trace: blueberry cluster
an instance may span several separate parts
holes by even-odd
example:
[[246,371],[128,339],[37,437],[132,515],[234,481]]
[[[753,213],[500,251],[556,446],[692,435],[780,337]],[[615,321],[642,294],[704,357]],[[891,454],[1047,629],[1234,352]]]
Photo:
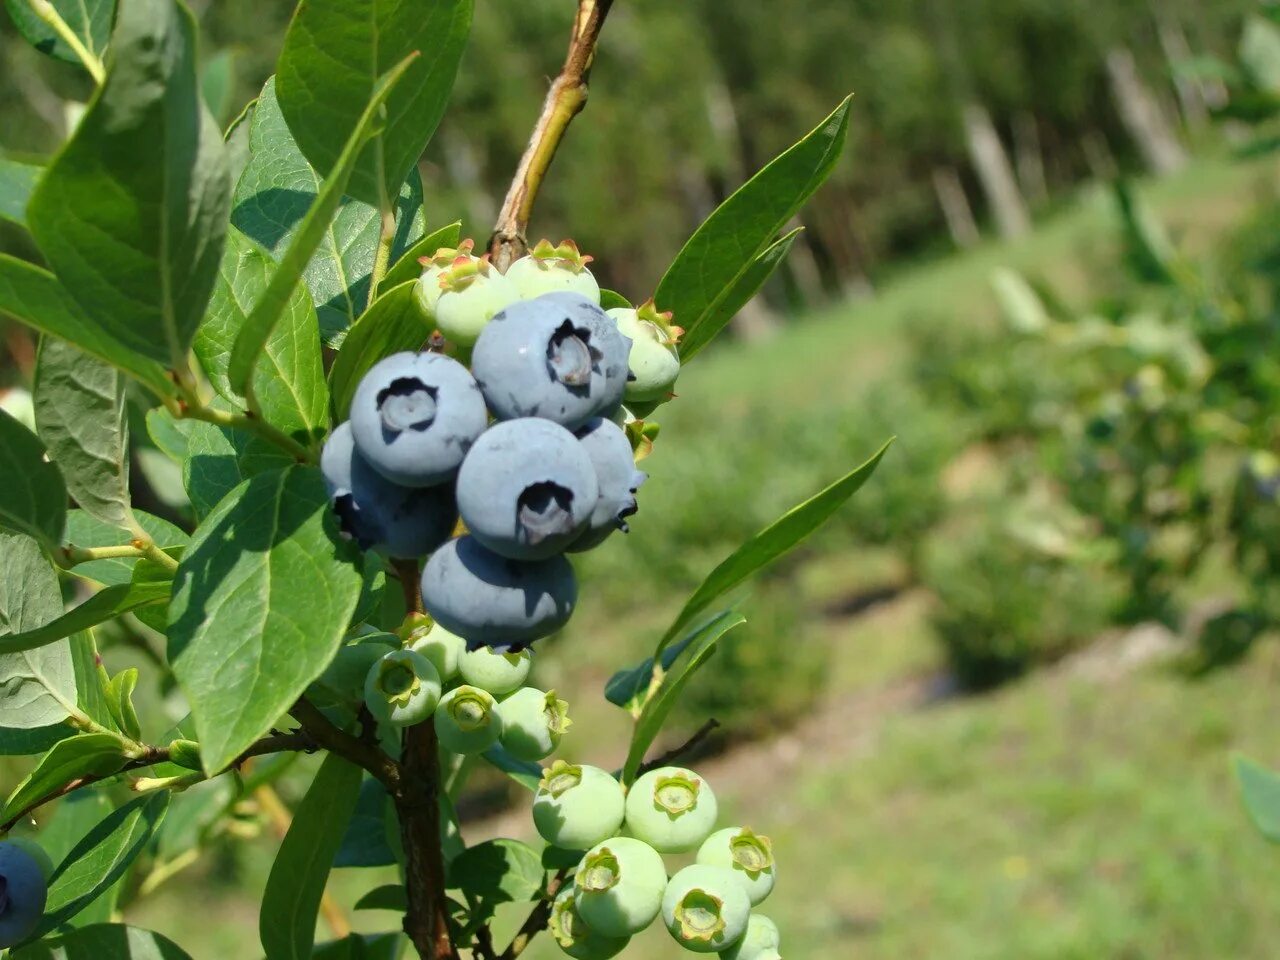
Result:
[[43,849],[25,838],[13,837],[0,843],[0,950],[16,945],[29,937],[35,930],[44,913],[48,891],[48,881],[52,871],[52,864]]
[[[574,244],[542,242],[503,274],[471,253],[470,241],[426,259],[416,298],[429,327],[444,336],[449,352],[397,353],[374,364],[356,387],[347,421],[334,429],[320,463],[343,530],[363,546],[396,558],[429,557],[420,581],[424,606],[436,623],[466,640],[468,647],[518,651],[565,625],[577,602],[577,584],[567,553],[593,549],[626,525],[645,475],[637,470],[624,402],[648,409],[670,396],[680,364],[674,344],[680,332],[649,304],[637,310],[602,310],[600,289]],[[411,667],[402,664],[388,673],[390,683]]]
[[[717,953],[732,960],[780,960],[778,930],[769,918],[751,911],[774,890],[775,868],[770,840],[742,827],[715,830],[719,807],[710,786],[692,770],[675,767],[656,768],[640,777],[627,792],[615,778],[601,768],[557,761],[545,771],[533,804],[533,819],[538,832],[552,846],[584,853],[570,883],[556,896],[549,929],[565,953],[579,960],[605,960],[620,953],[632,938],[660,917],[673,938],[692,953]],[[669,877],[662,855],[695,853],[695,862]]]

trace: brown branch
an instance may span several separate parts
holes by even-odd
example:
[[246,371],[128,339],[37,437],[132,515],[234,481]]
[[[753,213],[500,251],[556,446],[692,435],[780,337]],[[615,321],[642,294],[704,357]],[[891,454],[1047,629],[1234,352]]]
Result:
[[637,771],[637,777],[651,771],[674,763],[702,745],[707,739],[721,725],[714,719],[709,719],[684,743],[642,764]]
[[507,948],[498,960],[514,960],[519,957],[537,935],[547,928],[555,898],[568,876],[569,868],[564,868],[557,872],[548,884],[546,897],[534,907]]
[[495,265],[503,271],[516,259],[524,255],[528,248],[526,232],[539,189],[570,124],[585,106],[588,98],[590,74],[600,33],[614,0],[579,0],[568,54],[561,71],[550,87],[541,113],[502,207],[489,243],[489,252]]
[[297,720],[317,745],[341,756],[364,769],[377,779],[394,795],[400,788],[402,777],[399,765],[376,745],[340,729],[325,717],[323,713],[305,698],[300,698],[289,713]]

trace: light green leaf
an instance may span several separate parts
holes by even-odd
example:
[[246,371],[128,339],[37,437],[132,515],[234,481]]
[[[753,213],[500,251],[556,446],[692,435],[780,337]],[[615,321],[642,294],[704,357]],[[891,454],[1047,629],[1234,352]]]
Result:
[[38,180],[45,170],[37,164],[27,163],[0,156],[0,219],[4,219],[23,227],[27,227],[26,214],[27,204]]
[[[88,548],[127,545],[133,538],[132,534],[95,518],[81,509],[68,512],[65,533],[66,542],[77,547]],[[124,557],[90,561],[76,565],[69,571],[78,577],[106,586],[131,582],[135,565],[139,562],[137,558]],[[134,510],[134,518],[157,546],[173,555],[179,554],[189,541],[189,535],[168,521],[140,510]]]
[[293,467],[254,476],[232,491],[202,524],[181,561],[170,611],[168,658],[191,707],[205,768],[211,774],[221,771],[257,738],[265,734],[322,672],[340,644],[362,588],[361,557],[357,548],[340,537],[319,470],[307,467]]
[[53,746],[48,753],[41,757],[32,771],[11,793],[4,806],[3,820],[10,819],[30,804],[44,797],[73,780],[85,777],[104,777],[115,773],[123,767],[125,760],[120,739],[113,735],[102,733],[88,733],[66,739]]
[[201,71],[201,89],[204,100],[214,118],[221,124],[228,120],[235,107],[234,98],[236,85],[235,66],[238,55],[236,49],[229,48],[218,51],[204,60]]
[[1240,786],[1243,801],[1251,819],[1266,839],[1274,843],[1280,843],[1280,775],[1248,758],[1237,754],[1233,759],[1234,771]]
[[52,459],[60,467],[69,492],[84,511],[115,527],[127,528],[131,517],[129,485],[129,439],[125,402],[125,379],[115,368],[62,341],[51,338],[42,338],[37,357],[33,391],[36,427]]
[[282,111],[305,157],[323,174],[339,168],[347,139],[361,125],[366,105],[377,92],[381,77],[409,57],[418,54],[394,92],[386,100],[386,122],[362,150],[351,177],[349,194],[374,206],[393,195],[418,160],[444,114],[470,30],[474,0],[305,0],[298,8],[286,36],[278,64],[277,87]]
[[52,549],[61,545],[67,510],[67,489],[58,467],[45,459],[45,447],[34,433],[7,413],[0,409],[0,527],[33,537]]
[[163,603],[169,599],[172,583],[170,571],[149,560],[139,560],[135,568],[131,583],[108,586],[57,618],[36,628],[0,636],[0,655],[10,655],[25,651],[33,651],[84,630],[143,607]]
[[122,924],[103,923],[84,927],[64,935],[50,938],[23,948],[12,954],[12,960],[191,960],[189,955],[167,938],[147,930]]
[[408,249],[389,269],[383,279],[380,289],[387,291],[407,281],[415,281],[420,277],[423,268],[420,259],[432,255],[442,248],[456,249],[461,239],[461,221],[456,221],[425,236]]
[[846,99],[833,113],[801,141],[780,155],[725,201],[691,237],[664,276],[654,297],[660,309],[675,313],[675,323],[684,328],[686,337],[695,343],[707,341],[699,327],[716,319],[722,304],[741,292],[740,284],[766,248],[773,244],[779,232],[831,173],[843,149],[849,124],[850,100]]
[[887,442],[872,458],[813,497],[789,511],[771,525],[752,537],[712,571],[691,597],[659,643],[654,657],[660,657],[667,646],[713,602],[801,542],[816,530],[870,478],[888,448]]
[[348,822],[354,812],[362,778],[361,769],[332,752],[327,757],[295,813],[290,827],[276,856],[263,895],[259,928],[260,939],[268,960],[310,960],[319,906],[335,855]]
[[107,687],[107,703],[116,726],[127,736],[136,741],[141,740],[141,726],[133,702],[133,695],[139,676],[138,668],[132,667],[121,671],[113,677]]
[[100,665],[95,641],[91,631],[86,630],[73,635],[69,640],[72,655],[76,692],[76,705],[93,721],[110,731],[115,725],[106,701],[106,672]]
[[[322,434],[327,424],[328,395],[324,377],[317,321],[306,284],[295,284],[274,331],[265,344],[262,359],[255,368],[252,390],[264,419],[306,445]],[[275,267],[268,254],[233,227],[230,232],[206,318],[197,332],[194,349],[213,386],[229,401],[236,402],[237,396],[228,378],[229,354],[253,307],[266,290]]]
[[415,292],[416,283],[411,281],[389,289],[375,301],[350,330],[330,371],[330,391],[336,421],[347,419],[351,399],[360,381],[373,365],[392,353],[408,350],[418,350],[430,335],[417,302]]
[[[69,643],[59,643],[21,652],[0,654],[0,727],[30,730],[60,723],[68,717],[76,698],[75,673]],[[49,561],[35,541],[29,537],[0,534],[0,644],[11,634],[37,629],[61,615],[63,605],[56,575]]]
[[412,61],[407,59],[397,64],[381,77],[373,90],[361,116],[336,163],[320,187],[315,199],[280,258],[279,265],[244,321],[233,345],[227,372],[232,387],[238,394],[244,394],[250,383],[254,367],[291,296],[294,286],[299,283],[308,264],[328,234],[360,151],[381,126],[381,111],[387,98],[410,67]]
[[545,875],[540,856],[526,844],[510,839],[496,839],[470,846],[448,864],[446,887],[460,889],[468,899],[476,902],[472,920],[489,918],[500,903],[525,902],[538,898],[544,883]]
[[[100,59],[107,46],[116,5],[115,0],[51,0],[51,4],[70,30],[87,50]],[[67,62],[80,64],[80,58],[49,24],[34,11],[30,0],[5,0],[5,4],[14,25],[28,42],[43,53]]]
[[0,253],[0,312],[32,328],[75,345],[87,353],[115,366],[136,378],[162,397],[176,394],[176,388],[159,363],[142,356],[115,339],[85,313],[53,274],[34,265]]
[[122,6],[113,37],[107,78],[68,143],[54,160],[28,205],[29,218],[40,249],[73,298],[104,331],[135,352],[180,370],[186,365],[188,349],[207,302],[217,270],[229,208],[230,192],[226,154],[219,130],[201,100],[196,78],[195,23],[186,8],[172,0],[132,0]]

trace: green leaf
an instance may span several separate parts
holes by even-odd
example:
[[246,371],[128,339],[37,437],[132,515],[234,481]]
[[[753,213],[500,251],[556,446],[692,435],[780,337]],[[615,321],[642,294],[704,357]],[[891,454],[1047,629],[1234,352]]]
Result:
[[133,702],[133,695],[139,676],[139,669],[131,667],[121,671],[113,677],[107,687],[107,703],[112,716],[118,728],[127,736],[136,741],[141,740],[141,728]]
[[366,776],[360,787],[358,801],[352,816],[347,824],[333,863],[334,868],[390,866],[396,863],[396,858],[387,841],[387,818],[389,810],[389,797],[385,788],[376,780]]
[[27,163],[0,156],[0,219],[4,219],[23,227],[27,227],[26,208],[36,184],[44,171],[43,167],[35,164]]
[[190,956],[170,940],[154,932],[121,924],[103,923],[84,927],[61,936],[53,937],[25,947],[12,954],[12,960],[191,960]]
[[[60,723],[68,717],[76,698],[75,673],[69,644],[59,643],[21,652],[0,654],[0,727],[30,730]],[[0,644],[9,635],[37,629],[60,615],[63,605],[55,572],[36,542],[31,538],[0,533]]]
[[648,750],[660,732],[665,721],[687,683],[715,651],[716,644],[727,633],[746,621],[740,613],[730,610],[715,617],[697,631],[689,644],[689,657],[672,672],[666,674],[654,696],[648,700],[637,720],[627,758],[622,771],[622,782],[629,785],[633,782]]
[[866,462],[813,497],[789,511],[768,527],[753,536],[711,572],[687,602],[658,645],[654,657],[660,657],[669,644],[713,602],[788,551],[814,532],[870,478],[892,441],[888,442]]
[[255,476],[234,489],[202,524],[181,561],[170,611],[168,658],[191,707],[205,768],[211,774],[219,772],[273,725],[322,672],[340,644],[361,589],[361,556],[356,546],[340,538],[321,475],[315,468],[292,467]]
[[456,221],[425,236],[414,244],[388,269],[379,288],[386,291],[407,281],[415,281],[420,277],[423,268],[419,258],[430,256],[442,248],[456,249],[461,239],[461,221]]
[[232,387],[238,394],[244,394],[249,385],[254,367],[304,271],[329,232],[360,151],[380,127],[381,111],[388,97],[411,65],[411,60],[404,60],[394,66],[378,80],[359,120],[331,171],[321,185],[315,199],[280,258],[279,265],[241,327],[232,349],[227,373]]
[[383,933],[366,935],[352,934],[340,941],[333,941],[317,946],[311,956],[311,960],[399,960],[403,953],[404,937],[399,933]]
[[472,921],[491,916],[497,904],[513,902],[524,902],[537,899],[543,887],[545,875],[539,854],[526,844],[510,839],[496,839],[470,846],[448,864],[446,883],[447,888],[462,890],[467,897],[478,902],[472,913]]
[[419,159],[444,114],[470,30],[474,0],[305,0],[298,8],[286,36],[278,64],[277,86],[281,109],[305,157],[323,174],[341,167],[348,137],[362,125],[367,103],[376,95],[382,76],[417,53],[396,90],[386,99],[385,124],[363,147],[351,176],[350,195],[377,206],[383,197],[391,197]]
[[408,910],[407,892],[404,886],[400,884],[387,884],[373,889],[366,893],[355,903],[354,910],[386,910],[400,913],[404,913]]
[[32,431],[0,409],[0,528],[32,536],[53,550],[61,545],[67,510],[67,490],[61,473],[55,464],[45,459],[45,446]]
[[183,484],[197,516],[206,516],[222,501],[229,492],[245,480],[265,472],[293,465],[294,460],[277,446],[246,432],[195,421],[185,421],[180,426],[186,433],[187,451],[183,466]]
[[796,228],[765,249],[749,266],[726,293],[706,315],[695,331],[687,333],[680,341],[679,350],[682,364],[687,363],[719,334],[747,303],[759,292],[788,254],[803,228]]
[[52,459],[60,468],[69,492],[83,510],[106,523],[127,529],[131,518],[129,484],[129,437],[125,403],[125,379],[116,369],[62,341],[51,338],[42,338],[37,357],[33,391],[36,428]]
[[[115,0],[50,0],[52,6],[84,47],[100,59],[107,46],[116,5]],[[45,54],[67,62],[79,64],[81,59],[47,22],[36,13],[29,0],[5,0],[5,5],[19,33],[33,46]]]
[[[78,547],[87,548],[127,545],[133,540],[133,534],[97,519],[82,510],[73,510],[68,513],[65,534],[66,541]],[[138,558],[123,557],[98,560],[78,564],[69,571],[76,576],[105,586],[131,583]],[[140,526],[162,550],[175,554],[180,553],[189,541],[189,535],[168,521],[136,509],[133,516]]]
[[196,77],[194,22],[186,8],[172,0],[133,0],[123,5],[116,23],[107,78],[68,143],[55,158],[28,205],[30,221],[40,249],[73,298],[108,335],[139,354],[181,370],[216,276],[229,208],[229,184],[226,153],[219,130],[201,100]]
[[[277,262],[291,242],[320,189],[321,178],[300,153],[281,114],[273,80],[268,80],[254,108],[249,133],[251,157],[237,184],[232,221],[237,228],[264,247]],[[345,197],[304,273],[320,322],[322,340],[335,347],[368,303],[371,273],[381,232],[381,219],[377,207]],[[397,229],[392,248],[392,259],[399,258],[423,231],[422,183],[415,170],[401,189],[397,205]]]
[[601,289],[601,307],[606,310],[617,308],[627,309],[632,307],[631,302],[621,294],[613,290]]
[[52,816],[40,828],[38,840],[55,865],[61,863],[75,846],[114,809],[106,791],[91,789],[76,791],[59,801],[53,808]]
[[[262,361],[254,368],[253,391],[259,410],[266,420],[306,445],[321,435],[327,425],[328,395],[324,377],[317,321],[306,284],[295,284],[273,333],[265,343]],[[232,348],[251,311],[266,290],[275,266],[269,255],[235,228],[230,231],[206,318],[197,332],[194,349],[215,390],[232,403],[238,398],[227,375]]]
[[1247,811],[1257,828],[1266,839],[1274,843],[1280,843],[1280,775],[1248,758],[1237,754],[1233,759],[1234,771],[1240,786],[1242,798]]
[[364,375],[374,364],[394,352],[419,349],[430,335],[417,302],[414,282],[405,282],[380,295],[349,331],[330,373],[330,390],[336,421],[345,420],[356,388]]
[[483,756],[492,765],[506,774],[517,783],[531,791],[537,790],[543,774],[543,768],[537,763],[521,760],[513,756],[499,744],[484,752]]
[[236,85],[235,66],[238,55],[236,49],[228,48],[219,51],[204,59],[201,71],[200,83],[202,95],[207,106],[214,118],[221,124],[227,120],[235,108],[234,98]]
[[80,710],[94,722],[109,730],[116,726],[107,704],[106,683],[106,672],[100,665],[96,644],[91,631],[86,630],[73,635],[69,641],[72,655],[76,692],[76,703]]
[[[650,657],[635,666],[617,671],[606,683],[605,692],[606,700],[625,709],[632,710],[638,709],[651,684],[654,672],[655,659]],[[698,634],[699,629],[695,628],[678,641],[669,645],[663,652],[661,658],[663,670],[668,670],[675,661],[693,641]]]
[[123,767],[125,760],[120,739],[116,736],[104,733],[88,733],[69,738],[54,745],[47,754],[41,757],[32,771],[12,792],[5,803],[3,819],[8,820],[32,803],[74,780],[85,777],[104,777],[115,773]]
[[162,397],[176,394],[176,388],[159,363],[141,356],[114,338],[95,321],[89,318],[54,275],[39,267],[0,253],[0,312],[32,328],[75,345],[87,353],[115,366],[136,378]]
[[739,285],[780,231],[830,174],[843,150],[849,125],[850,102],[848,98],[812,132],[774,160],[726,200],[690,238],[660,282],[655,298],[661,310],[675,312],[675,322],[685,329],[685,337],[694,342],[707,342],[699,326],[716,322],[721,306],[742,289]]
[[260,916],[259,935],[267,960],[310,960],[318,912],[327,879],[347,823],[355,809],[362,777],[361,769],[336,754],[329,754],[297,809],[274,862],[264,891]]
[[0,636],[0,655],[15,654],[22,651],[32,651],[142,607],[162,603],[169,599],[172,583],[170,572],[151,561],[141,560],[135,568],[133,580],[127,584],[118,584],[106,587],[69,611],[49,622],[31,629]]
[[31,940],[57,929],[90,904],[121,877],[145,847],[162,820],[169,801],[168,791],[138,798],[114,811],[85,836],[57,867],[51,879],[45,913]]

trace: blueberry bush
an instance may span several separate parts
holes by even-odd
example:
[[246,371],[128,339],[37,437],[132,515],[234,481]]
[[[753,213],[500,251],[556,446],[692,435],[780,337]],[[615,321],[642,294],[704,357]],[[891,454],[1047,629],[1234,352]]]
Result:
[[[572,557],[643,521],[642,459],[662,452],[655,412],[673,398],[677,377],[765,284],[796,238],[784,228],[835,167],[847,135],[848,101],[731,195],[688,240],[649,298],[602,290],[575,244],[525,240],[540,188],[586,92],[611,0],[579,0],[563,70],[551,86],[483,255],[458,224],[432,225],[416,163],[443,117],[473,19],[473,0],[301,0],[270,80],[224,131],[203,101],[196,22],[179,0],[5,0],[16,27],[39,51],[84,69],[97,89],[66,143],[44,163],[0,160],[0,215],[30,234],[39,262],[0,255],[0,311],[40,334],[31,426],[0,412],[0,754],[28,758],[0,816],[0,946],[15,960],[53,956],[186,957],[168,938],[120,923],[121,908],[197,860],[208,837],[235,831],[246,796],[278,804],[272,785],[287,773],[312,778],[288,823],[263,895],[259,931],[265,957],[514,958],[545,931],[573,958],[611,958],[658,918],[685,949],[745,959],[779,957],[778,926],[753,910],[774,888],[774,852],[767,836],[721,822],[711,784],[679,762],[700,738],[652,756],[676,700],[742,618],[732,594],[753,575],[819,528],[874,472],[882,451],[748,539],[710,572],[640,665],[620,665],[603,694],[635,721],[617,770],[570,762],[571,692],[530,685],[537,642],[563,628],[580,602]],[[528,789],[542,850],[508,839],[465,845],[455,809],[469,774],[484,764]],[[331,869],[395,866],[400,882],[370,889],[356,906],[399,913],[385,932],[314,943]],[[129,476],[139,427],[180,472],[194,520],[187,529],[140,509]],[[502,904],[526,909],[515,936],[499,943],[491,921]],[[664,855],[696,857],[671,878]]]

